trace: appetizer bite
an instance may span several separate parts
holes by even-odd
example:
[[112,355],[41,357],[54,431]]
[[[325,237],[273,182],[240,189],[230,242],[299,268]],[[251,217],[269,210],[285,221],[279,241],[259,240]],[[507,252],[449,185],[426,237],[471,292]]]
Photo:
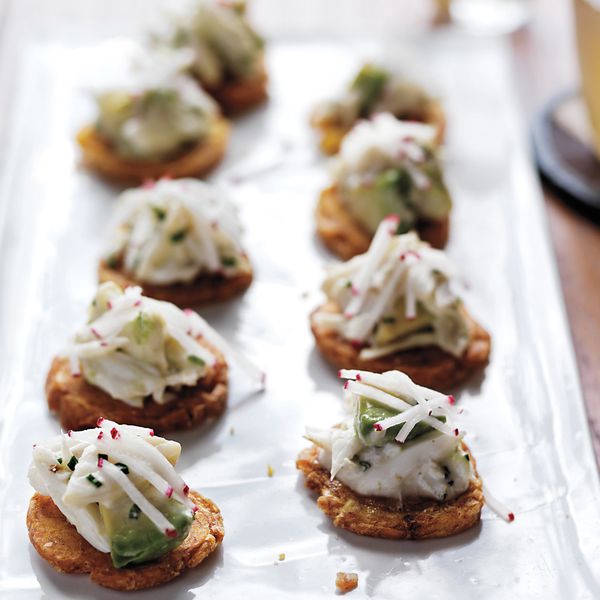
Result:
[[215,188],[194,179],[150,181],[140,188],[127,190],[120,196],[113,221],[111,242],[100,263],[99,281],[114,281],[123,287],[141,285],[145,294],[153,298],[172,302],[180,306],[195,306],[226,300],[244,292],[252,282],[252,270],[247,256],[240,246],[241,228],[235,206]]
[[443,252],[432,248],[413,232],[397,235],[397,217],[387,217],[380,225],[368,252],[345,263],[337,263],[330,266],[322,287],[328,301],[311,314],[311,326],[318,348],[328,361],[339,368],[354,368],[380,372],[396,369],[403,371],[419,384],[442,389],[447,389],[463,381],[488,363],[491,343],[490,335],[469,315],[456,291],[455,267]]
[[330,155],[337,153],[345,136],[360,119],[367,119],[378,113],[390,113],[399,119],[407,121],[417,121],[431,125],[435,131],[435,137],[440,144],[443,140],[445,127],[445,115],[440,103],[417,83],[380,65],[366,64],[360,70],[348,88],[337,98],[322,102],[316,106],[311,117],[311,124],[320,134],[320,146],[323,152]]
[[153,430],[119,424],[100,418],[96,428],[62,434],[34,447],[29,479],[36,492],[31,499],[27,515],[27,525],[30,541],[40,556],[61,573],[90,574],[90,579],[101,586],[124,591],[133,591],[160,585],[178,576],[185,570],[197,566],[218,547],[225,535],[220,510],[213,502],[191,490],[174,469],[181,452],[181,444],[155,436]]
[[341,377],[348,380],[345,385],[351,416],[341,423],[327,430],[309,429],[306,436],[314,445],[300,453],[296,467],[306,475],[306,486],[319,494],[317,505],[336,525],[358,534],[391,539],[417,539],[447,537],[473,527],[479,520],[484,500],[481,481],[477,474],[475,462],[463,440],[463,435],[452,423],[454,398],[414,384],[407,375],[399,371],[391,371],[381,374],[350,370],[339,373]]
[[152,428],[159,432],[189,428],[220,415],[225,410],[228,390],[228,369],[222,351],[233,357],[259,381],[263,382],[264,376],[240,356],[196,313],[189,309],[182,311],[174,305],[142,296],[140,287],[129,287],[124,291],[112,281],[100,286],[90,308],[88,323],[76,333],[72,342],[52,363],[46,382],[46,391],[49,408],[58,414],[62,427],[66,430],[75,430],[93,426],[101,415],[116,421]]
[[82,150],[84,165],[111,179],[138,182],[167,175],[175,178],[207,174],[223,159],[229,136],[229,124],[221,115],[217,105],[191,78],[176,72],[165,73],[163,69],[157,69],[158,77],[138,77],[129,85],[106,91],[97,95],[98,118],[95,123],[80,130],[77,139]]
[[253,107],[265,101],[267,97],[267,75],[264,63],[264,43],[247,21],[245,13],[246,2],[238,0],[225,1],[209,0],[198,0],[192,12],[176,19],[166,34],[153,36],[155,44],[175,48],[190,48],[195,56],[190,68],[191,73],[208,93],[212,95],[226,113],[238,113]]
[[341,259],[348,259],[367,250],[374,233],[383,218],[393,213],[399,217],[398,232],[403,233],[415,228],[422,239],[439,248],[446,244],[449,230],[449,215],[452,204],[444,179],[439,153],[434,137],[434,129],[427,125],[398,121],[390,114],[380,114],[369,121],[358,124],[343,142],[341,153],[334,164],[332,185],[321,193],[316,211],[317,231],[324,244]]

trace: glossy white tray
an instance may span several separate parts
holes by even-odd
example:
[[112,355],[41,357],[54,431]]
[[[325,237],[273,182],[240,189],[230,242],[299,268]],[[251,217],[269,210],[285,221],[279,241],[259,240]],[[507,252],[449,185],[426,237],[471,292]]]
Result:
[[[314,349],[307,314],[320,300],[319,287],[323,264],[330,258],[315,238],[312,213],[319,189],[327,183],[326,161],[319,156],[306,122],[311,103],[340,87],[360,59],[382,49],[370,44],[272,43],[268,55],[272,99],[268,106],[237,122],[228,158],[212,179],[230,185],[245,222],[245,242],[256,270],[256,282],[242,299],[202,312],[215,326],[268,373],[268,392],[256,395],[241,371],[233,367],[230,406],[215,426],[172,436],[183,442],[182,473],[191,486],[215,500],[223,511],[227,536],[221,549],[199,568],[154,591],[136,594],[136,598],[332,598],[336,571],[357,571],[360,585],[350,598],[600,598],[600,490],[538,186],[527,151],[526,136],[516,105],[508,52],[501,43],[447,38],[425,40],[421,47],[448,110],[448,178],[455,200],[449,251],[468,282],[467,305],[493,335],[493,358],[483,377],[458,394],[468,441],[487,486],[516,513],[515,523],[507,524],[485,509],[481,525],[454,538],[424,542],[393,542],[360,537],[335,529],[319,510],[294,466],[305,424],[331,424],[340,414],[340,383]],[[47,413],[43,387],[48,362],[82,319],[94,289],[96,263],[116,189],[78,168],[74,133],[93,113],[84,89],[115,76],[130,45],[123,39],[109,39],[115,27],[83,19],[67,34],[68,19],[59,16],[38,35],[23,38],[9,88],[3,87],[2,169],[0,187],[0,598],[110,598],[117,594],[91,584],[85,576],[59,575],[42,561],[28,543],[24,514],[32,491],[26,477],[32,442],[60,431],[56,419]]]

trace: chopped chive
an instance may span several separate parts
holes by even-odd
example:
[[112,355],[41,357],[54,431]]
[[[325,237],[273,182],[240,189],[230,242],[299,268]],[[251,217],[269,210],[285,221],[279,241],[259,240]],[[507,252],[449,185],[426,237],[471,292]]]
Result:
[[466,461],[470,462],[470,458],[468,454],[465,454],[464,457],[466,460]]
[[201,358],[195,355],[190,355],[189,354],[188,359],[190,362],[199,366],[203,366],[207,363]]
[[390,316],[382,318],[382,322],[385,324],[392,324],[396,322],[396,318],[391,316]]
[[72,456],[67,465],[70,470],[73,471],[78,463],[78,459],[74,456]]
[[58,459],[57,457],[57,460],[58,464],[62,464],[63,463],[63,459],[59,457]]
[[174,232],[170,237],[171,242],[173,243],[177,243],[183,241],[187,234],[187,229],[181,229],[181,230]]
[[141,513],[141,511],[139,507],[135,504],[133,504],[129,512],[129,518],[132,519],[138,519]]
[[352,281],[350,280],[348,280],[345,285],[347,289],[352,287]]
[[221,257],[221,262],[224,267],[234,267],[237,263],[237,261],[235,257]]
[[118,265],[118,261],[117,257],[113,254],[111,254],[106,260],[107,266],[110,268],[116,268]]
[[86,478],[86,479],[91,483],[97,488],[101,487],[103,484],[101,481],[96,478],[91,474],[88,474]]
[[157,206],[153,206],[151,207],[157,220],[161,221],[165,219],[166,215],[166,211],[163,209]]
[[129,469],[127,465],[119,462],[120,463],[115,463],[115,466],[119,467],[124,474],[127,475],[129,474]]

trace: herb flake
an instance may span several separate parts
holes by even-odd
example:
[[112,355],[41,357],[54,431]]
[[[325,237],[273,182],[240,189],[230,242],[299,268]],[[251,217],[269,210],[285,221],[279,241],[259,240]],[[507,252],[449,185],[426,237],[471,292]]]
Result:
[[151,206],[151,208],[155,216],[158,221],[162,221],[165,219],[166,215],[166,211],[160,207],[156,206]]
[[222,266],[227,267],[235,267],[237,263],[237,261],[235,257],[223,257],[222,256],[221,261]]
[[96,478],[91,474],[88,474],[86,478],[86,479],[91,483],[97,488],[101,487],[103,484],[101,481]]
[[172,243],[177,243],[182,242],[185,238],[187,234],[187,229],[181,229],[171,234],[170,239]]
[[196,365],[201,366],[205,366],[205,361],[201,358],[195,355],[189,355],[188,357],[188,361]]
[[115,466],[121,469],[122,472],[126,475],[130,474],[129,473],[129,469],[127,465],[119,462],[120,463],[115,463]]

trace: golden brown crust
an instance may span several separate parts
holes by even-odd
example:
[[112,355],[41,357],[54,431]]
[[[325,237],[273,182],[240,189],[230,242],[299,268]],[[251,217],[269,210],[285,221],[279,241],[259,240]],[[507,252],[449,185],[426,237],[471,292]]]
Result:
[[217,101],[227,115],[233,115],[240,114],[265,102],[268,97],[267,84],[268,86],[268,76],[264,66],[264,62],[261,58],[261,65],[256,75],[252,78],[229,82],[224,85],[217,88],[204,87],[209,94]]
[[318,312],[339,312],[338,306],[329,301],[311,314],[311,328],[318,348],[325,358],[338,369],[357,369],[381,373],[391,370],[399,370],[405,373],[414,381],[420,385],[434,389],[449,390],[468,379],[471,375],[481,369],[488,363],[491,346],[491,336],[465,311],[470,333],[470,342],[462,357],[456,357],[435,346],[410,349],[373,359],[366,360],[359,358],[360,350],[349,341],[344,339],[333,329],[315,324],[314,315]]
[[[330,251],[343,260],[347,260],[368,250],[373,236],[356,220],[344,206],[338,191],[332,186],[322,191],[316,209],[316,214],[317,231],[321,239]],[[449,217],[439,221],[420,219],[417,224],[417,231],[422,240],[427,242],[436,248],[443,248],[447,242],[449,231]]]
[[175,158],[161,161],[139,161],[122,158],[115,153],[107,142],[100,137],[93,126],[88,126],[81,129],[77,135],[77,140],[82,150],[83,156],[83,163],[107,178],[124,182],[142,182],[149,179],[156,179],[167,176],[175,178],[204,175],[210,171],[220,163],[226,151],[230,133],[230,124],[224,119],[219,117],[212,128],[207,139],[191,148]]
[[89,573],[92,581],[105,587],[123,591],[132,591],[154,587],[165,583],[181,574],[184,570],[195,567],[214,551],[224,538],[223,521],[218,507],[210,500],[194,492],[190,492],[189,497],[199,509],[196,513],[189,534],[182,544],[156,561],[135,567],[118,569],[113,566],[110,555],[101,552],[91,546],[66,519],[50,497],[35,493],[30,501],[26,520],[30,541],[40,556],[59,572],[76,574]]
[[137,408],[115,399],[99,388],[90,384],[82,376],[76,377],[72,376],[68,359],[57,357],[53,360],[46,382],[46,392],[49,409],[57,413],[63,430],[79,430],[96,426],[97,418],[103,417],[117,422],[151,428],[158,433],[195,427],[208,420],[220,416],[226,408],[228,389],[227,366],[221,354],[215,348],[200,340],[217,358],[217,362],[200,381],[196,386],[183,386],[176,392],[176,398],[164,404],[159,404],[147,398],[142,408]]
[[[317,505],[332,520],[334,525],[348,530],[360,535],[392,539],[421,539],[447,537],[464,531],[474,526],[479,520],[482,507],[484,502],[481,481],[475,472],[475,477],[466,491],[455,499],[446,502],[426,501],[415,503],[399,508],[395,500],[379,497],[359,495],[339,481],[330,479],[330,473],[318,463],[318,450],[315,445],[300,452],[296,464],[297,468],[304,473],[306,486],[318,494]],[[474,470],[476,464],[471,457]],[[468,452],[467,446],[462,447]]]
[[[411,114],[395,115],[399,120],[416,121],[428,124],[436,127],[436,140],[438,144],[442,144],[444,140],[446,128],[446,120],[444,111],[440,102],[433,100],[424,107],[423,112]],[[311,119],[311,125],[318,130],[320,135],[319,146],[323,153],[330,155],[334,155],[338,153],[344,138],[356,123],[349,127],[342,127],[333,123],[326,122],[322,123],[318,123],[315,119]]]
[[114,268],[109,267],[105,261],[101,261],[99,267],[99,282],[113,281],[123,288],[130,286],[138,285],[142,287],[145,295],[160,300],[171,302],[181,307],[196,307],[228,300],[245,292],[253,281],[252,269],[241,272],[235,276],[227,277],[220,275],[203,275],[186,284],[158,285],[139,282],[118,267]]

